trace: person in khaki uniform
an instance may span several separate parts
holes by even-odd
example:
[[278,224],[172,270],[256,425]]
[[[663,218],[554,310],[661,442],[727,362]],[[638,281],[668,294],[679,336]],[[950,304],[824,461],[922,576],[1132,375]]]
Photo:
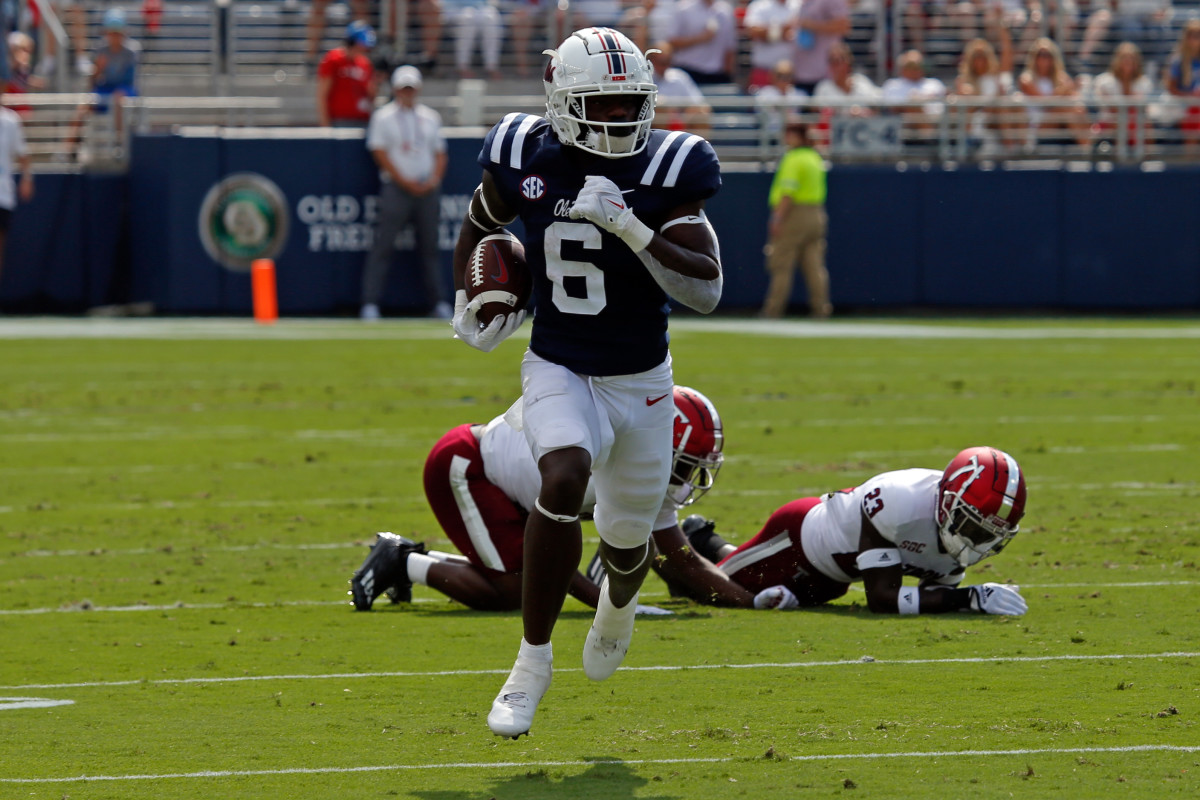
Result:
[[811,313],[814,318],[828,318],[832,312],[829,296],[829,279],[825,264],[827,217],[824,207],[826,196],[826,169],[822,157],[812,146],[808,133],[808,124],[792,121],[785,126],[785,141],[789,148],[779,164],[768,196],[772,212],[769,223],[766,266],[770,280],[761,313],[762,318],[780,318],[786,311],[795,269],[799,265],[807,286]]

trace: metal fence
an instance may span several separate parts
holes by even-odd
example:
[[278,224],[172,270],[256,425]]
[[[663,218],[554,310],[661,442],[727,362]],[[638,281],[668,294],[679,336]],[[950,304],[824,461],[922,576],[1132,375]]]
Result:
[[[1200,161],[1200,126],[1196,108],[1171,100],[1106,99],[1102,107],[1065,103],[1056,98],[994,99],[955,97],[917,107],[896,108],[880,100],[780,101],[765,103],[738,96],[713,96],[691,129],[709,138],[724,163],[767,169],[784,149],[782,133],[785,120],[805,121],[815,144],[833,163],[911,161],[963,164],[1059,158],[1135,163],[1145,161]],[[26,113],[26,136],[36,163],[121,163],[130,133],[169,133],[184,124],[223,127],[287,127],[306,100],[268,96],[244,97],[139,97],[123,99],[122,128],[116,128],[114,113],[86,114],[81,153],[72,153],[66,144],[79,109],[97,105],[102,99],[92,94],[5,95],[3,100],[22,104]],[[489,126],[511,111],[541,114],[545,104],[542,95],[492,97],[468,85],[461,94],[431,100],[454,134],[482,136]],[[670,119],[660,107],[661,120]]]

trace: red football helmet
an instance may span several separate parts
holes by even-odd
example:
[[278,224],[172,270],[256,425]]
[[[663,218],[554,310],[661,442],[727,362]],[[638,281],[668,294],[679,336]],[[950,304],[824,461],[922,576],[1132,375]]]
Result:
[[720,418],[715,407],[707,397],[693,389],[681,386],[674,386],[675,417],[674,424],[672,475],[667,497],[680,506],[688,505],[710,489],[723,461],[723,430]]
[[1003,451],[989,447],[974,447],[961,451],[947,466],[938,485],[937,521],[940,539],[947,552],[965,566],[969,566],[992,554],[1000,551],[1019,530],[1019,522],[1025,513],[1026,497],[1025,480],[1015,459]]

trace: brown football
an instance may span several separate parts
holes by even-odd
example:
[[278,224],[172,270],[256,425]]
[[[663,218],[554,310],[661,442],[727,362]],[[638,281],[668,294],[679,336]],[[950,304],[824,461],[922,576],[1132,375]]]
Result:
[[529,301],[532,289],[532,277],[525,259],[524,248],[518,239],[510,233],[504,232],[485,236],[472,252],[464,278],[465,289],[469,299],[482,297],[483,303],[476,316],[481,327],[486,327],[497,316],[525,308]]

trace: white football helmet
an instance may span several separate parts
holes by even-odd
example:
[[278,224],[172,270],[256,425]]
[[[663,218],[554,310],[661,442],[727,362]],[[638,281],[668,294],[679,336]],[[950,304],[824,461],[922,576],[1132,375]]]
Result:
[[[654,82],[652,69],[644,55],[625,35],[611,28],[586,28],[573,33],[555,50],[544,51],[550,58],[544,76],[546,97],[547,119],[561,142],[604,157],[614,158],[631,156],[642,151],[647,145],[653,120],[657,88]],[[607,99],[615,95],[631,96],[638,105],[631,121],[615,122],[594,121],[588,117],[588,102],[602,97]]]

